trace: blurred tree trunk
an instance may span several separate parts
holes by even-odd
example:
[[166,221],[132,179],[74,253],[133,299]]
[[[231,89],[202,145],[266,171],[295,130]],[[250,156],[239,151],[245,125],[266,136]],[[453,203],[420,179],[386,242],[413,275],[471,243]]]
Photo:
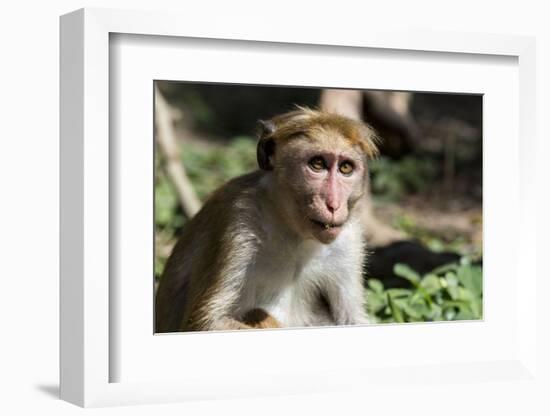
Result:
[[172,110],[157,87],[155,87],[155,109],[156,141],[162,157],[164,161],[164,167],[168,177],[175,188],[182,208],[186,216],[190,218],[196,214],[201,208],[201,204],[187,175],[183,164],[174,129],[174,121],[172,115]]

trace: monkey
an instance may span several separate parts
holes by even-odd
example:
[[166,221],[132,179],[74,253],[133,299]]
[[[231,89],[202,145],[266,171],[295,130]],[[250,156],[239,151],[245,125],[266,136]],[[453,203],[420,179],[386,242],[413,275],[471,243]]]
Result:
[[155,329],[157,333],[169,332],[348,325],[369,323],[365,305],[362,273],[365,259],[365,244],[360,213],[366,196],[368,175],[367,162],[377,154],[377,134],[368,124],[338,114],[302,107],[261,122],[257,150],[258,170],[231,180],[212,194],[197,214],[184,225],[180,238],[168,259],[160,281],[155,300]]

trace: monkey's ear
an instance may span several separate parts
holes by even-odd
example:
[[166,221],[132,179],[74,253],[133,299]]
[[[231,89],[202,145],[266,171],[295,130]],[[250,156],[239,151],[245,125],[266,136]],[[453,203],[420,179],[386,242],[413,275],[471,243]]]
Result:
[[273,170],[273,166],[272,159],[275,149],[275,143],[271,135],[275,132],[275,126],[273,122],[260,120],[258,123],[260,132],[259,133],[259,139],[257,149],[257,159],[259,167],[264,170]]
[[258,124],[260,132],[259,134],[260,138],[260,139],[271,135],[275,132],[276,128],[274,123],[272,121],[268,120],[267,121],[263,120],[258,120]]

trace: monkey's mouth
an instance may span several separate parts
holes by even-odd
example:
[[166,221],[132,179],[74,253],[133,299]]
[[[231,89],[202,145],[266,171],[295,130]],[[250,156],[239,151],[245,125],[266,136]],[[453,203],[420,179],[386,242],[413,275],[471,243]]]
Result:
[[326,230],[335,228],[339,228],[344,224],[336,224],[328,223],[312,219],[310,219],[311,222],[317,226],[323,229],[327,229]]

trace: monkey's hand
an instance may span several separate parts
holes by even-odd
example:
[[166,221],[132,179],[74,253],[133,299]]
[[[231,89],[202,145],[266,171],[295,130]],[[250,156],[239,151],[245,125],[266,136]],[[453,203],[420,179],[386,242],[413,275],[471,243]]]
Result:
[[257,308],[247,312],[243,318],[243,323],[253,328],[265,329],[266,328],[281,328],[282,324],[276,319],[270,315],[263,309]]

